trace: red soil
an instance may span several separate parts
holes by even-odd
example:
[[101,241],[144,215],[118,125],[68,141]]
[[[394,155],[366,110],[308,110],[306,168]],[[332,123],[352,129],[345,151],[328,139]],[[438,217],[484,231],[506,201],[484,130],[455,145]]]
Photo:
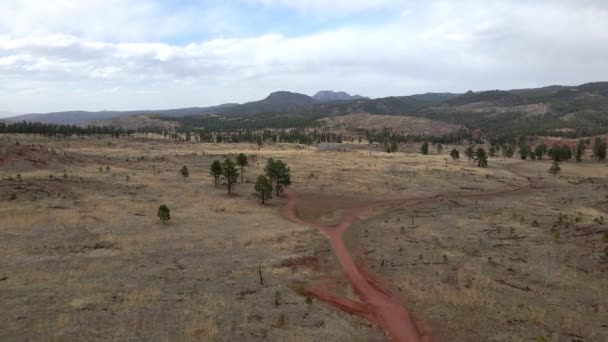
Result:
[[[305,225],[316,229],[328,239],[346,277],[361,301],[356,301],[336,296],[323,286],[311,287],[306,290],[308,294],[347,313],[355,315],[367,320],[382,328],[392,340],[412,342],[425,341],[433,341],[431,334],[421,323],[415,320],[405,308],[403,301],[395,295],[372,274],[370,269],[357,264],[347,248],[342,237],[351,224],[369,217],[378,212],[383,212],[407,205],[413,205],[440,199],[457,198],[484,198],[519,191],[527,191],[532,188],[543,188],[542,181],[529,179],[529,186],[518,187],[499,191],[465,195],[449,194],[443,194],[422,198],[414,198],[380,201],[354,207],[344,210],[338,223],[334,225],[324,225],[305,220],[298,216],[297,211],[303,207],[314,207],[316,203],[308,203],[297,196],[290,188],[285,191],[287,201],[281,210],[282,215],[294,223]],[[528,178],[518,173],[513,172],[518,176]]]
[[349,282],[361,300],[360,302],[338,297],[323,288],[311,288],[307,289],[308,294],[341,310],[368,320],[383,328],[394,341],[431,341],[430,337],[421,330],[406,310],[401,301],[393,295],[391,291],[380,284],[358,267],[345,245],[342,236],[351,224],[370,214],[379,206],[383,207],[390,203],[381,202],[362,208],[354,208],[345,211],[339,223],[335,226],[326,226],[305,222],[296,215],[296,204],[299,200],[293,191],[286,190],[287,202],[282,211],[283,215],[293,222],[314,227],[326,236],[330,242],[333,249]]

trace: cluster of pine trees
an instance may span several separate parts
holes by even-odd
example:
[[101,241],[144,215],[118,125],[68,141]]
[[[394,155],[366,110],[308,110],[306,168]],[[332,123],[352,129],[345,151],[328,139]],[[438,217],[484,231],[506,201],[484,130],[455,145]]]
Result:
[[122,135],[128,135],[136,132],[133,130],[126,130],[114,127],[98,126],[91,125],[84,127],[73,125],[67,125],[49,124],[33,122],[28,122],[8,123],[0,122],[0,133],[36,134],[48,136],[68,136],[72,135],[87,136],[102,134],[109,135],[118,138]]
[[[551,160],[558,162],[567,161],[573,158],[578,162],[581,162],[587,148],[592,142],[588,139],[584,140],[580,139],[575,148],[567,144],[556,144],[551,147],[547,146],[542,142],[534,147],[534,149],[529,145],[524,143],[519,145],[519,155],[522,160],[530,159],[532,160],[536,159],[541,160],[547,155]],[[606,159],[607,149],[606,141],[598,137],[594,139],[592,150],[593,153],[592,158],[598,161],[602,161]]]
[[[291,178],[289,166],[281,160],[277,160],[269,158],[264,169],[264,174],[258,176],[254,188],[255,191],[253,195],[261,200],[263,204],[272,197],[274,191],[277,197],[282,193],[285,187],[291,185]],[[214,180],[214,185],[217,189],[222,186],[226,186],[230,195],[234,186],[237,182],[239,175],[241,176],[241,183],[244,182],[243,176],[245,167],[249,165],[248,159],[245,154],[241,153],[236,157],[236,162],[228,158],[222,162],[218,160],[213,161],[210,167],[210,173]]]

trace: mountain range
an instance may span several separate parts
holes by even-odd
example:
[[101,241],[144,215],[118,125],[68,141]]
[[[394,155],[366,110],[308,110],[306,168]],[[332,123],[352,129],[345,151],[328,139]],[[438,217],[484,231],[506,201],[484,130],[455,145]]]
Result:
[[596,82],[573,86],[555,85],[537,88],[506,90],[470,91],[463,93],[431,93],[370,99],[359,95],[352,96],[344,92],[320,91],[313,96],[285,91],[274,92],[264,99],[240,104],[232,103],[209,107],[200,107],[160,110],[87,112],[81,111],[22,115],[5,119],[7,121],[32,121],[48,123],[84,125],[89,123],[121,126],[123,122],[135,123],[137,119],[121,120],[117,118],[145,116],[148,124],[153,124],[149,117],[166,121],[171,120],[184,124],[197,124],[201,127],[209,127],[212,116],[216,127],[237,127],[241,124],[250,127],[293,127],[324,118],[355,114],[417,117],[453,125],[464,125],[497,135],[532,134],[575,131],[579,134],[599,134],[608,133],[608,82]]
[[204,107],[196,107],[162,110],[105,111],[92,112],[88,111],[73,111],[26,114],[8,117],[3,120],[10,122],[19,122],[23,121],[60,124],[70,124],[80,125],[128,116],[143,115],[159,115],[165,117],[180,117],[207,114],[220,114],[237,115],[300,110],[318,104],[345,102],[368,98],[358,95],[352,96],[345,92],[326,91],[319,92],[312,96],[285,91],[272,92],[268,97],[262,100],[240,104],[236,103],[228,103],[216,106]]

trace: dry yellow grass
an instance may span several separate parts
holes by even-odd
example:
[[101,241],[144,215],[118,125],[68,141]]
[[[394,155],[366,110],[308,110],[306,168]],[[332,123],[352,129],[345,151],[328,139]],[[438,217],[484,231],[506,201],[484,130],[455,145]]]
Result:
[[[280,144],[258,147],[250,144],[169,143],[156,137],[119,139],[56,139],[10,135],[23,143],[41,144],[75,160],[60,168],[19,171],[23,181],[16,181],[17,170],[0,169],[1,187],[17,194],[15,201],[0,193],[0,279],[0,327],[0,340],[116,340],[199,341],[258,340],[285,341],[326,340],[383,341],[384,335],[366,322],[315,302],[312,306],[293,290],[294,284],[312,284],[325,274],[338,279],[341,275],[324,239],[309,228],[290,223],[279,216],[280,198],[263,207],[250,196],[254,181],[269,157],[284,159],[292,170],[293,189],[306,196],[340,203],[317,212],[319,221],[335,221],[342,204],[445,193],[454,198],[392,210],[353,226],[345,238],[354,252],[377,250],[367,255],[370,265],[401,293],[415,315],[427,321],[442,340],[529,340],[541,335],[584,336],[585,341],[606,341],[607,296],[606,265],[599,263],[600,237],[576,238],[577,228],[592,224],[595,217],[607,216],[603,189],[608,185],[606,165],[587,162],[580,165],[563,163],[561,176],[548,176],[549,161],[522,162],[514,159],[491,159],[489,169],[480,169],[465,160],[454,162],[445,154],[424,156],[413,153],[388,154],[352,146],[351,152],[319,152],[313,147]],[[236,186],[236,195],[229,197],[224,189],[214,189],[208,170],[211,161],[245,152],[250,158],[243,185]],[[463,199],[459,195],[488,193],[528,185],[527,177],[537,177],[540,169],[547,188],[479,199]],[[277,267],[283,260],[305,256],[318,256],[323,270]],[[573,215],[580,211],[584,221],[561,228],[561,238],[556,242],[550,230],[559,213]],[[170,206],[172,219],[162,226],[155,213],[161,203]],[[185,181],[177,174],[182,165],[187,165],[191,176]],[[280,293],[281,305],[274,307],[275,293]],[[258,268],[263,269],[264,285],[259,282]],[[344,292],[349,299],[357,297],[348,288]],[[405,151],[416,151],[418,146],[409,146]]]

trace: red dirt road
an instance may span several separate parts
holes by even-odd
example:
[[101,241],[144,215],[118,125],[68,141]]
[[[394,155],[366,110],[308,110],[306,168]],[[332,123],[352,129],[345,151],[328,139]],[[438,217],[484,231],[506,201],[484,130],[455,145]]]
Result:
[[[517,187],[491,192],[464,195],[454,194],[441,194],[428,197],[378,201],[365,205],[354,207],[344,210],[337,225],[324,225],[306,221],[297,215],[297,205],[307,205],[291,190],[286,188],[285,193],[287,201],[280,211],[284,217],[293,222],[311,227],[319,231],[328,239],[346,277],[361,301],[356,301],[336,296],[324,287],[312,287],[305,290],[308,294],[347,313],[355,315],[368,320],[384,330],[387,335],[394,341],[409,342],[425,342],[434,340],[429,331],[407,311],[402,300],[393,294],[387,287],[382,285],[371,272],[356,264],[355,260],[345,245],[343,238],[344,232],[354,223],[369,217],[378,212],[383,212],[407,205],[413,205],[440,199],[459,198],[479,198],[490,197],[544,187],[541,180],[537,180],[524,187]],[[514,172],[517,176],[526,177],[521,175]]]
[[[351,224],[373,213],[378,206],[385,207],[388,203],[379,202],[366,207],[350,209],[344,212],[337,226],[326,226],[303,221],[296,215],[296,206],[298,199],[295,193],[290,190],[286,190],[287,203],[282,209],[283,215],[293,222],[313,227],[318,230],[327,237],[346,277],[362,302],[358,302],[335,296],[323,288],[310,288],[306,291],[312,296],[348,313],[353,314],[368,320],[383,328],[388,335],[395,341],[415,342],[420,341],[432,341],[431,337],[421,330],[404,307],[400,299],[394,296],[389,289],[385,288],[376,280],[358,267],[344,243],[342,236]],[[411,200],[411,202],[419,202],[423,200]]]

